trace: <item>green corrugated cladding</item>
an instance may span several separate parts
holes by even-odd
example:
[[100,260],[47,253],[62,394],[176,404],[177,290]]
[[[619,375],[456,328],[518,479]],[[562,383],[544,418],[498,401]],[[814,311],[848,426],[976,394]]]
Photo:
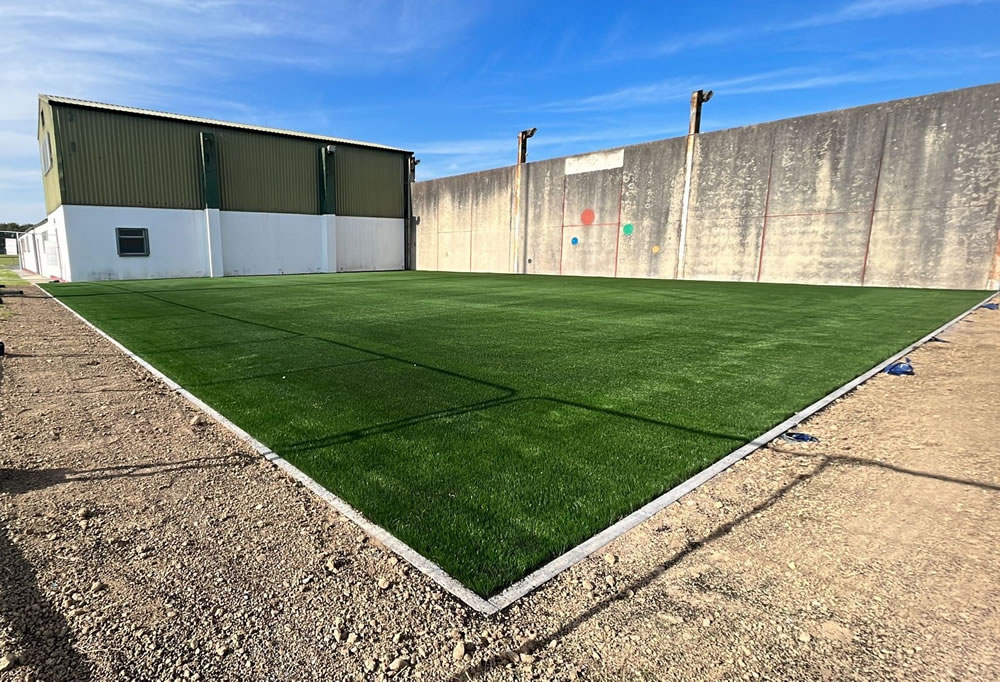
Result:
[[53,133],[52,108],[48,103],[42,103],[39,108],[38,140],[39,144],[39,163],[41,164],[41,145],[43,137],[48,135],[50,140],[52,164],[49,171],[43,175],[42,181],[47,213],[51,213],[62,204],[59,176],[61,168],[58,162],[58,156],[55,137]]
[[63,176],[62,201],[67,204],[194,209],[203,208],[198,127],[190,124],[54,104],[52,108]]
[[371,148],[349,146],[338,144],[334,155],[335,206],[337,215],[404,218],[404,196],[403,187],[406,156],[401,153]]
[[[61,203],[71,204],[194,209],[204,208],[201,133],[214,133],[218,152],[221,210],[313,214],[320,213],[320,168],[316,157],[327,144],[315,140],[52,103],[62,180]],[[404,218],[403,172],[405,153],[336,144],[334,167],[334,205],[338,215]]]
[[243,130],[215,128],[219,157],[219,176],[222,210],[265,212],[319,214],[319,203],[317,193],[318,175],[316,157],[318,142]]

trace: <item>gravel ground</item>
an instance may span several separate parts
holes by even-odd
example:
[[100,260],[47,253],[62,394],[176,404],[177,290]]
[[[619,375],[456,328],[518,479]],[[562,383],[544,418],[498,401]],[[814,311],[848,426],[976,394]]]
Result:
[[374,680],[925,679],[1000,679],[1000,520],[1000,454],[994,417],[1000,409],[1000,313],[982,310],[912,355],[916,377],[879,376],[802,427],[822,440],[820,444],[771,444],[499,615],[487,618],[473,613],[260,458],[34,288],[30,297],[4,299],[11,316],[0,327],[8,352],[0,377],[0,680]]

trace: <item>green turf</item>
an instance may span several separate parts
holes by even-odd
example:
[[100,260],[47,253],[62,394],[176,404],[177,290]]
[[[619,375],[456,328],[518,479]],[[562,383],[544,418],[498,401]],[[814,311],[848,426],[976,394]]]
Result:
[[12,269],[19,267],[19,258],[15,255],[0,255],[0,285],[7,283],[20,282],[21,278]]
[[48,290],[476,592],[488,596],[590,536],[973,305],[983,292],[584,278],[403,272],[45,285]]
[[[13,269],[19,266],[19,258],[15,255],[0,255],[0,287],[13,287],[24,283],[22,279]],[[10,313],[4,306],[0,306],[0,320],[4,320],[10,318]]]

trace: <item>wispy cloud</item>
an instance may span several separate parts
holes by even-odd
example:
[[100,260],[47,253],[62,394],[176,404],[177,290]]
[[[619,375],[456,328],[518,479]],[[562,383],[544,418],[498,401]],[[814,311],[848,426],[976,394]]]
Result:
[[563,113],[606,112],[637,109],[664,102],[686,100],[694,89],[711,89],[727,96],[808,90],[863,83],[885,83],[953,76],[974,67],[968,59],[988,59],[1000,57],[999,52],[972,46],[934,52],[939,59],[935,62],[926,51],[918,61],[906,50],[900,51],[894,63],[881,63],[891,55],[887,51],[879,61],[863,54],[851,56],[851,60],[864,64],[851,64],[843,61],[835,65],[822,64],[771,70],[734,77],[701,76],[665,79],[572,99],[556,100],[534,106],[534,110]]
[[692,90],[707,86],[715,88],[747,86],[762,82],[777,82],[784,77],[805,75],[806,70],[801,68],[786,68],[712,81],[703,76],[695,76],[658,80],[651,83],[625,87],[611,91],[573,99],[559,100],[535,106],[536,110],[559,112],[609,111],[634,108],[666,101],[688,99]]
[[[315,72],[320,79],[343,74],[379,74],[403,69],[440,50],[480,15],[478,10],[458,0],[387,0],[311,2],[302,0],[51,0],[44,2],[0,2],[0,91],[4,94],[0,115],[0,170],[4,192],[0,197],[0,220],[14,205],[25,206],[24,196],[35,198],[38,213],[42,212],[35,129],[38,92],[223,118],[235,118],[265,125],[287,125],[267,119],[277,108],[262,109],[218,96],[219,84],[260,73],[291,69]],[[23,220],[37,217],[18,215]]]
[[618,60],[642,58],[655,58],[704,47],[721,45],[753,39],[761,39],[777,34],[848,23],[874,20],[892,16],[897,16],[962,5],[977,5],[993,2],[997,0],[855,0],[832,10],[815,13],[791,20],[776,22],[764,22],[740,26],[726,27],[684,34],[653,45],[631,47],[625,50],[608,53],[607,59]]
[[[513,164],[516,147],[516,135],[505,136],[477,139],[430,141],[414,144],[413,149],[422,162],[419,168],[420,179],[429,179]],[[580,153],[604,146],[618,146],[639,141],[657,139],[683,133],[686,129],[681,126],[633,126],[629,127],[598,125],[589,129],[573,130],[555,128],[553,132],[544,128],[530,141],[531,161],[566,154]]]
[[832,11],[815,14],[800,20],[774,25],[774,30],[792,30],[800,28],[831,25],[856,21],[872,20],[890,16],[894,16],[960,5],[980,5],[994,0],[857,0]]

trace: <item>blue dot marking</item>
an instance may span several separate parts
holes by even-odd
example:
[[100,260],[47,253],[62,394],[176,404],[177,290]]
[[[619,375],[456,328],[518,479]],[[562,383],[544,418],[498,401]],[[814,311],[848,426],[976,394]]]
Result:
[[571,240],[571,244],[575,246],[576,245],[579,243],[579,239],[577,237],[573,237]]

